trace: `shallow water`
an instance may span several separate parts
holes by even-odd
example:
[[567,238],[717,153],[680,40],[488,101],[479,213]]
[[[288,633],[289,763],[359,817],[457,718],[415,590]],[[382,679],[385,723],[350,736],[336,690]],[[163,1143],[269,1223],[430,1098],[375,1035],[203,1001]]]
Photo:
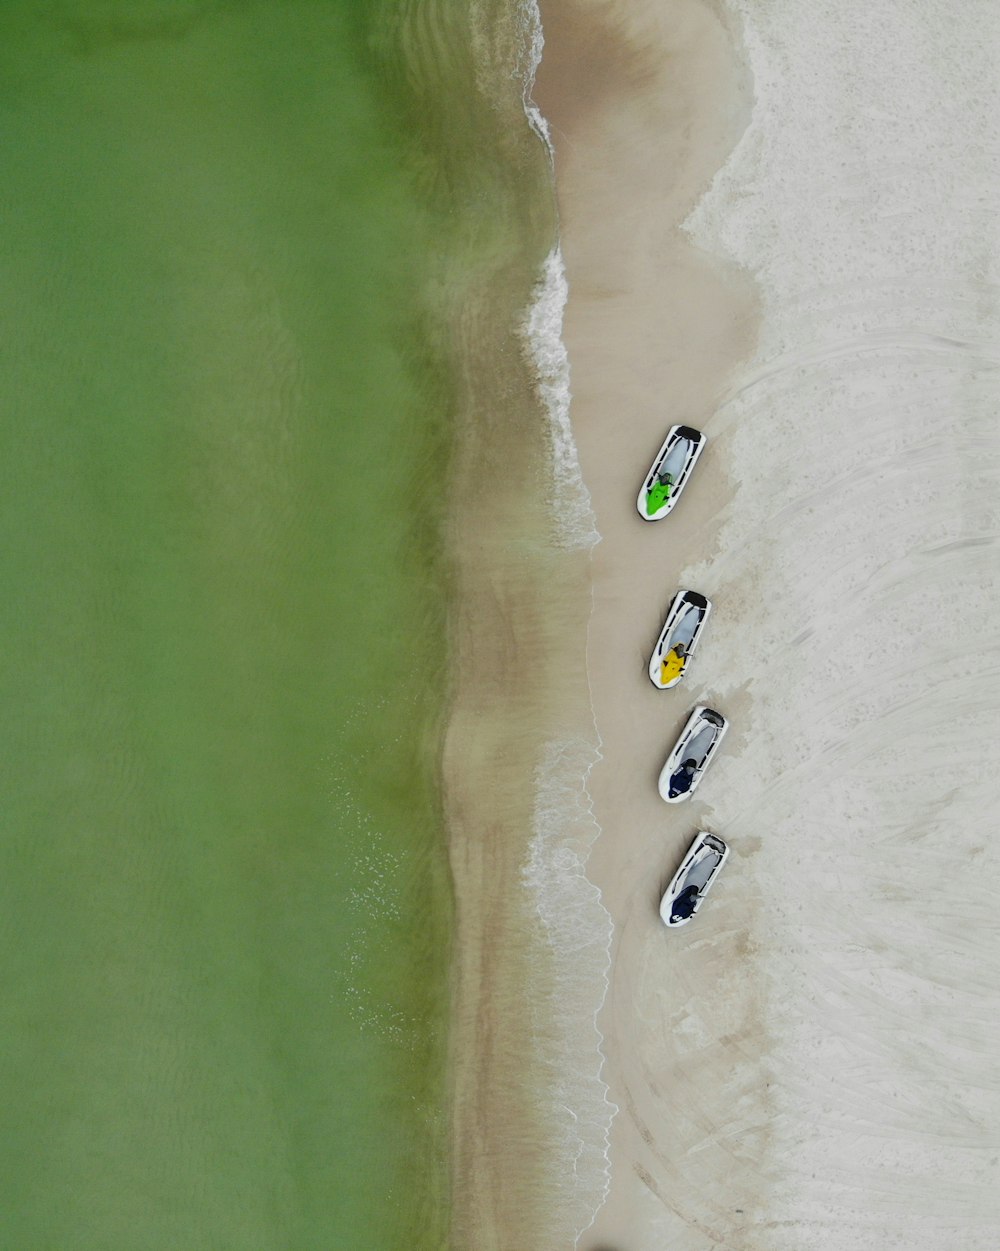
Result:
[[415,177],[388,91],[403,74],[392,38],[391,5],[367,28],[352,4],[80,3],[6,5],[0,20],[5,197],[0,246],[0,378],[6,415],[0,428],[2,763],[0,910],[2,1169],[0,1244],[18,1248],[439,1247],[445,1236],[448,1185],[443,1075],[450,906],[436,773],[445,663],[441,535],[451,414],[448,381],[426,326],[430,259],[447,251],[448,229]]

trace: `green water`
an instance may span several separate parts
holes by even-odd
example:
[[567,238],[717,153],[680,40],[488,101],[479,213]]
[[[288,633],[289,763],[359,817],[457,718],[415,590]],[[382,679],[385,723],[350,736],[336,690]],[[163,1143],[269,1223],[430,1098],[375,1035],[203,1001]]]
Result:
[[360,2],[8,1],[0,10],[2,213],[0,217],[0,969],[0,1246],[15,1251],[166,1251],[442,1247],[447,1234],[447,1160],[443,1078],[450,902],[436,775],[444,694],[446,597],[439,533],[448,466],[449,388],[420,339],[428,268],[448,239],[402,155]]

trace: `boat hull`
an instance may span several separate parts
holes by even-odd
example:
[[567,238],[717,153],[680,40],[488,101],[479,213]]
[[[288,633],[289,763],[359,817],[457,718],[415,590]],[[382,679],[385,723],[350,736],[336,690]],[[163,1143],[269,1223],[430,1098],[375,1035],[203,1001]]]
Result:
[[[637,509],[643,520],[653,522],[666,517],[675,506],[686,485],[707,441],[703,433],[691,427],[675,425],[670,428],[637,496]],[[665,474],[674,479],[665,498],[660,480]]]
[[729,848],[721,838],[706,831],[699,831],[661,899],[660,917],[669,928],[677,928],[688,923],[701,907],[708,892],[728,858]]
[[[659,775],[658,788],[661,798],[668,803],[678,803],[689,799],[700,783],[709,764],[715,756],[728,729],[728,721],[722,714],[705,706],[697,706],[690,715]],[[694,770],[686,770],[687,761],[694,761]]]
[[[649,662],[648,673],[650,680],[657,689],[664,690],[672,689],[682,681],[708,619],[712,606],[708,599],[696,592],[681,590],[676,593],[671,602],[664,624]],[[670,654],[679,642],[685,645],[684,665],[675,677],[665,676],[664,670],[669,661]]]

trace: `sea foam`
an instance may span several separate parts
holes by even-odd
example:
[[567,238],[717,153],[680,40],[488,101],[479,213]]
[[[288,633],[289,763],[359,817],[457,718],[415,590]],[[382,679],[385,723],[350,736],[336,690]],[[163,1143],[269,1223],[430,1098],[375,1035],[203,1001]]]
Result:
[[[520,328],[523,348],[534,369],[538,397],[544,409],[550,443],[552,484],[551,503],[556,533],[561,544],[570,548],[592,548],[600,539],[588,489],[584,482],[570,420],[570,373],[568,356],[562,336],[564,314],[569,291],[561,249],[558,244],[548,253]],[[543,145],[551,164],[554,160],[554,152],[546,119],[530,96],[544,45],[540,14],[536,0],[530,0],[522,6],[523,36],[523,59],[516,71],[521,77],[524,112]]]
[[558,543],[567,548],[591,549],[600,539],[589,491],[584,482],[570,420],[570,376],[567,352],[562,337],[563,314],[569,293],[561,251],[557,246],[548,255],[521,326],[522,344],[534,368],[537,395],[544,409],[550,448],[551,504],[553,524]]

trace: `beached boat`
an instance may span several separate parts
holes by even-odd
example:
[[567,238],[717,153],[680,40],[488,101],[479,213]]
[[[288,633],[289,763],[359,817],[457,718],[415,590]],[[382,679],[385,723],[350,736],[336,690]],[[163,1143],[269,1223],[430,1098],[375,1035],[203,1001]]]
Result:
[[715,754],[728,728],[728,722],[722,714],[706,706],[697,706],[691,714],[660,773],[658,784],[659,793],[666,802],[674,803],[686,800],[699,784],[708,765]]
[[676,927],[687,923],[699,909],[708,891],[721,869],[729,853],[728,847],[720,837],[701,830],[696,836],[661,900],[660,913],[662,919],[667,926]]
[[676,504],[707,441],[706,436],[693,428],[675,424],[670,430],[654,461],[638,496],[637,506],[640,516],[647,521],[656,521],[666,516]]
[[650,659],[648,670],[650,679],[658,689],[670,689],[680,682],[701,635],[711,609],[711,602],[698,592],[680,590],[673,597],[661,632]]

